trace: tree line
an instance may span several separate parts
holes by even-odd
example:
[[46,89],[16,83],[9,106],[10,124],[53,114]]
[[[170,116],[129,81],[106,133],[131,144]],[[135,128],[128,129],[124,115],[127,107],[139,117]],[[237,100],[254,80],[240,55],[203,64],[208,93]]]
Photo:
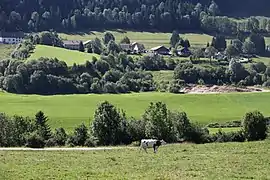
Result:
[[87,146],[91,147],[105,145],[118,145],[123,144],[127,145],[132,143],[137,146],[142,138],[153,138],[162,139],[169,143],[182,142],[204,143],[221,142],[239,142],[260,140],[264,140],[267,136],[267,119],[258,111],[249,112],[245,114],[242,123],[242,129],[236,132],[225,133],[221,131],[215,134],[209,134],[208,129],[201,126],[196,123],[191,122],[185,112],[172,111],[167,108],[166,104],[161,102],[151,103],[142,116],[141,120],[137,120],[128,118],[123,110],[117,108],[106,100],[97,106],[97,108],[94,114],[94,119],[88,128],[85,124],[78,125],[71,134],[67,134],[64,128],[58,128],[52,131],[49,125],[48,117],[41,111],[37,112],[34,118],[24,117],[15,115],[11,117],[1,113],[0,116],[0,147],[16,147],[23,146],[37,148],[59,146]]
[[[74,31],[83,30],[91,28],[106,29],[114,28],[148,30],[154,29],[162,31],[171,31],[175,29],[186,31],[202,30],[214,33],[222,33],[231,34],[238,30],[251,31],[257,28],[265,30],[269,30],[270,26],[270,21],[265,19],[258,24],[259,20],[254,18],[248,20],[240,23],[227,17],[218,17],[218,15],[230,15],[232,10],[237,13],[243,4],[245,8],[241,13],[249,12],[246,8],[254,9],[254,3],[251,3],[249,7],[246,7],[247,2],[236,2],[231,0],[224,3],[222,0],[210,1],[206,0],[202,1],[180,0],[167,0],[163,1],[159,0],[136,0],[132,1],[118,0],[113,0],[93,1],[87,0],[81,1],[67,0],[63,2],[62,0],[48,0],[44,1],[36,0],[31,1],[5,0],[0,3],[0,29],[8,31],[22,30],[35,32],[53,29],[57,31]],[[269,4],[268,2],[260,3],[256,1],[256,7],[258,4]],[[262,5],[263,9],[267,5]]]

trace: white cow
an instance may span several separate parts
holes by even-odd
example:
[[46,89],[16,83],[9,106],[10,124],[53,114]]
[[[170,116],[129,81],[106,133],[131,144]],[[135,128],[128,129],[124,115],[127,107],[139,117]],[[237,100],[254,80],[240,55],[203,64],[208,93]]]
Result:
[[140,150],[142,149],[146,150],[144,151],[147,152],[147,148],[152,148],[154,149],[154,153],[156,153],[159,146],[164,145],[167,143],[163,140],[151,139],[142,139],[141,141]]

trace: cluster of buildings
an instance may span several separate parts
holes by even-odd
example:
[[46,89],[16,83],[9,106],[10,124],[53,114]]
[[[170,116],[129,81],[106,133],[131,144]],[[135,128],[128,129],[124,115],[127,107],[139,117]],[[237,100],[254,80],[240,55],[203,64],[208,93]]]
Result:
[[[154,47],[149,50],[146,50],[144,45],[140,43],[136,42],[132,42],[134,43],[123,43],[119,44],[119,48],[120,47],[122,51],[126,52],[129,54],[133,54],[150,53],[162,55],[172,55],[171,49],[168,48],[164,46],[160,46]],[[64,40],[63,43],[63,47],[67,49],[75,50],[79,50],[79,45],[81,41],[75,40]],[[187,57],[191,55],[190,49],[182,47],[184,48],[182,48],[178,50],[176,50],[176,52],[178,56]],[[91,44],[91,40],[87,40],[89,41],[82,42],[85,48],[90,42]]]
[[17,44],[21,42],[22,42],[23,39],[25,35],[23,32],[10,32],[0,31],[0,44]]

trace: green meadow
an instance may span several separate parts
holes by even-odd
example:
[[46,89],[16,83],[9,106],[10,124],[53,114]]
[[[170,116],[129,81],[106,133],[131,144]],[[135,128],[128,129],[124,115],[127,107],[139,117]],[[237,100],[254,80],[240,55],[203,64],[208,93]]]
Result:
[[75,63],[78,64],[84,64],[87,60],[90,61],[91,61],[93,56],[98,58],[100,56],[96,54],[94,54],[86,53],[74,50],[67,50],[69,49],[55,47],[42,45],[37,45],[34,51],[28,59],[28,61],[30,60],[37,59],[42,57],[51,58],[56,58],[62,61],[65,61],[69,67]]
[[0,45],[0,59],[2,59],[9,58],[10,56],[10,55],[15,48],[15,45],[1,44]]
[[259,142],[231,143],[216,143],[200,145],[188,144],[179,144],[162,146],[158,149],[158,153],[154,154],[152,149],[148,149],[148,153],[141,151],[137,148],[121,148],[112,150],[90,151],[32,151],[27,151],[23,152],[17,151],[0,151],[0,179],[10,180],[17,179],[98,179],[133,179],[151,179],[176,180],[183,179],[187,180],[216,179],[270,179],[269,169],[270,165],[270,158],[269,154],[270,144],[270,140]]
[[176,94],[153,92],[146,93],[116,94],[105,94],[99,95],[95,94],[79,95],[60,95],[50,96],[28,95],[18,95],[6,93],[0,93],[0,111],[11,115],[17,114],[20,115],[33,117],[37,111],[41,110],[49,117],[52,128],[63,127],[69,130],[73,130],[73,128],[83,122],[89,125],[89,122],[92,121],[95,110],[100,103],[106,100],[110,102],[119,108],[125,110],[128,117],[132,116],[137,119],[141,118],[142,115],[150,102],[154,102],[161,101],[167,104],[167,107],[172,110],[185,111],[193,122],[198,122],[202,124],[206,124],[214,122],[224,122],[236,120],[241,120],[245,113],[249,111],[258,110],[262,112],[266,116],[270,116],[269,104],[270,93],[242,93],[220,94],[206,94],[202,95],[192,94]]
[[[136,42],[144,44],[147,49],[157,46],[163,45],[168,47],[169,46],[169,42],[171,35],[171,33],[158,33],[146,32],[142,32],[126,31],[121,30],[117,31],[107,31],[110,32],[115,36],[116,42],[120,42],[122,38],[126,36],[130,38],[131,42]],[[80,40],[84,41],[91,40],[97,37],[101,39],[104,37],[105,32],[91,31],[87,33],[67,34],[61,33],[59,34],[61,38],[69,40]],[[188,34],[180,34],[181,37],[189,40],[192,46],[206,46],[207,42],[211,42],[212,38],[212,36],[205,34],[186,33]]]

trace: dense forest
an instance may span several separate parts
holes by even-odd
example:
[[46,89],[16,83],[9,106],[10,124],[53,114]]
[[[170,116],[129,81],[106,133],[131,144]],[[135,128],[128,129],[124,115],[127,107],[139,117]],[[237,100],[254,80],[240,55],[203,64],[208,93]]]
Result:
[[171,31],[175,29],[186,31],[196,31],[201,30],[209,32],[217,32],[225,34],[229,34],[236,33],[237,30],[250,31],[261,29],[266,30],[270,29],[270,22],[265,19],[261,26],[256,20],[251,19],[241,24],[227,17],[222,17],[217,15],[224,15],[228,16],[239,15],[247,16],[256,15],[267,15],[268,11],[266,7],[269,2],[265,0],[254,1],[252,0],[240,0],[236,2],[232,0],[218,0],[214,1],[208,0],[140,0],[96,0],[94,1],[88,0],[3,0],[0,3],[0,29],[8,31],[20,30],[27,31],[40,31],[53,29],[59,31],[67,30],[68,31],[76,31],[91,28],[99,29],[106,28],[118,28],[144,30],[148,30]]

